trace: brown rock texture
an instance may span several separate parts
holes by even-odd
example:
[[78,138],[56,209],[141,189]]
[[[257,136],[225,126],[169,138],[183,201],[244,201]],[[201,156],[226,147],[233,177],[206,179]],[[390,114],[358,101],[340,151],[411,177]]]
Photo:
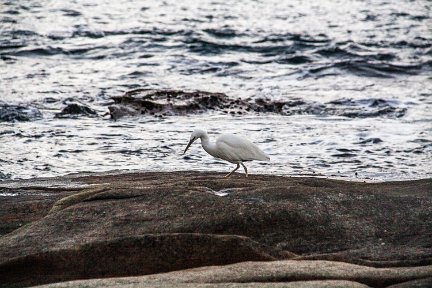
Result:
[[[367,183],[316,178],[304,178],[251,175],[248,179],[238,175],[225,179],[224,174],[205,172],[150,172],[146,173],[71,175],[58,178],[0,182],[0,191],[9,197],[1,197],[0,230],[0,287],[18,287],[80,279],[135,276],[140,276],[138,285],[134,277],[125,279],[124,287],[206,287],[293,287],[294,282],[302,287],[377,287],[429,283],[432,276],[432,179],[379,183]],[[101,281],[111,281],[111,286],[120,286],[120,279],[88,280],[92,287],[104,287]],[[253,286],[255,281],[269,286]],[[74,282],[57,285],[79,285]]]
[[107,287],[121,284],[136,285],[142,285],[139,287],[151,287],[156,284],[160,285],[173,286],[179,284],[210,284],[217,285],[235,283],[240,286],[244,283],[266,283],[270,285],[274,283],[282,284],[284,282],[300,284],[307,288],[310,280],[318,287],[384,287],[389,284],[405,281],[405,283],[412,283],[411,279],[427,277],[432,274],[432,266],[387,268],[375,268],[339,262],[327,261],[295,260],[285,260],[283,261],[259,262],[246,262],[222,266],[205,267],[187,270],[137,277],[102,279],[83,281],[77,281],[45,286],[49,287],[72,287],[82,285],[86,287]]

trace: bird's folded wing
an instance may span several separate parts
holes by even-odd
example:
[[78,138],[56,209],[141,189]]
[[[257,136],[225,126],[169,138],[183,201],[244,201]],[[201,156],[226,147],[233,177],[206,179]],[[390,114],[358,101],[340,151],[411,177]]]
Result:
[[261,160],[266,161],[270,158],[254,144],[248,140],[238,136],[229,134],[220,136],[216,142],[218,150],[221,154],[221,158],[231,161],[240,161]]

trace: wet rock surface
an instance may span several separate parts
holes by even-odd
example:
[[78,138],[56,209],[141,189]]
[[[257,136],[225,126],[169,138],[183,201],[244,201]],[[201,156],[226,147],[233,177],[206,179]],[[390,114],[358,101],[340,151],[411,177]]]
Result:
[[42,113],[35,107],[30,106],[12,105],[0,102],[0,122],[4,122],[25,121],[30,121],[42,118]]
[[406,108],[395,105],[383,99],[363,99],[359,100],[341,99],[325,103],[320,103],[298,99],[294,99],[283,101],[276,101],[269,99],[262,98],[252,99],[231,98],[223,93],[214,93],[202,91],[188,92],[177,90],[138,89],[127,92],[122,96],[116,97],[112,97],[114,104],[108,107],[112,119],[118,119],[125,116],[149,115],[160,116],[167,116],[195,114],[209,112],[217,112],[232,115],[240,115],[254,113],[273,113],[287,116],[301,114],[341,116],[352,118],[384,117],[397,118],[404,116],[407,110]]
[[97,116],[97,112],[89,107],[85,105],[74,103],[70,103],[72,104],[68,104],[65,108],[63,108],[61,112],[56,114],[55,117],[58,118],[73,118],[78,116],[95,117]]
[[[80,279],[137,276],[144,277],[123,279],[91,280],[80,284],[92,287],[124,286],[129,287],[203,287],[289,287],[294,283],[308,287],[383,287],[411,282],[420,284],[432,277],[432,179],[399,182],[367,183],[311,178],[297,178],[256,175],[246,178],[237,175],[225,180],[220,173],[189,172],[155,173],[75,175],[51,179],[0,182],[1,193],[9,197],[2,197],[0,252],[0,287],[24,286]],[[74,287],[70,282],[52,287]],[[254,286],[248,282],[261,282],[268,286]],[[183,270],[200,266],[196,270]],[[320,281],[314,284],[304,281]]]
[[142,89],[137,89],[128,92],[119,97],[113,97],[115,104],[109,107],[110,113],[112,118],[117,119],[126,115],[134,116],[143,114],[148,115],[162,116],[177,115],[183,115],[206,112],[210,110],[222,110],[228,113],[228,110],[237,108],[239,111],[231,111],[235,114],[241,110],[251,110],[250,103],[239,99],[231,99],[222,93],[213,93],[201,91],[192,92],[188,92],[177,90],[164,90]]

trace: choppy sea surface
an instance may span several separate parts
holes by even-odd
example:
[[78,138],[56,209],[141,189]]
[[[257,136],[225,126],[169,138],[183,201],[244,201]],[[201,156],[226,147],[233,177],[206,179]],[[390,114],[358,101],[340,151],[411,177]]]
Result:
[[[0,120],[0,180],[62,175],[77,172],[96,172],[117,169],[135,169],[144,171],[205,170],[229,172],[233,165],[211,158],[196,143],[187,155],[181,155],[193,129],[207,129],[212,139],[225,132],[243,134],[271,156],[271,162],[253,162],[248,165],[250,173],[268,173],[282,175],[314,175],[382,180],[419,179],[432,176],[432,3],[428,1],[385,0],[357,1],[324,0],[320,1],[220,1],[214,0],[192,1],[77,0],[73,1],[24,1],[0,0]],[[198,90],[227,93],[228,97],[269,101],[302,101],[305,105],[284,107],[289,112],[284,115],[256,113],[238,116],[227,115],[210,111],[196,115],[157,117],[150,116],[128,117],[113,121],[106,115],[111,98],[137,88]],[[80,103],[97,111],[98,117],[55,118],[55,114],[71,103]],[[6,117],[13,109],[23,112],[27,117]]]

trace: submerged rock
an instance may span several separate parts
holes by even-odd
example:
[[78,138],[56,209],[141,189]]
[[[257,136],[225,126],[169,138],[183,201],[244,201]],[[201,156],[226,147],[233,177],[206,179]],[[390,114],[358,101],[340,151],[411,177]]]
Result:
[[388,101],[381,99],[371,99],[354,101],[349,99],[342,99],[325,103],[320,103],[311,101],[307,102],[299,99],[293,99],[285,101],[275,101],[263,98],[251,99],[234,99],[229,97],[223,93],[215,93],[200,91],[188,92],[177,90],[137,89],[128,92],[119,97],[112,97],[114,104],[108,107],[112,119],[118,119],[125,116],[150,115],[159,116],[182,115],[204,113],[212,111],[232,115],[240,115],[250,113],[271,113],[289,116],[290,115],[303,114],[343,116],[353,118],[382,117],[391,117],[389,118],[402,117],[406,112],[406,108],[400,107],[396,107]]
[[75,103],[71,103],[66,106],[61,112],[56,114],[55,117],[58,118],[73,118],[77,116],[97,117],[97,112],[87,106]]
[[[256,175],[246,178],[235,175],[227,180],[217,173],[182,172],[164,173],[138,173],[92,176],[68,176],[51,179],[11,181],[0,183],[0,190],[7,195],[0,211],[0,232],[5,233],[0,239],[0,287],[22,286],[78,279],[145,275],[204,266],[221,265],[250,261],[294,260],[294,262],[269,262],[253,264],[255,268],[242,276],[244,282],[327,280],[352,281],[356,284],[382,287],[432,276],[432,179],[379,183],[364,183],[312,178],[297,178]],[[224,268],[202,268],[192,283],[219,283],[219,279],[230,279],[232,271],[246,266],[241,265]],[[186,270],[168,281],[189,279]],[[227,195],[221,197],[212,192],[224,191]],[[268,278],[263,271],[267,271],[275,278]],[[219,276],[211,278],[216,269]],[[413,268],[387,268],[405,266]],[[161,276],[161,282],[169,278]]]
[[30,106],[15,105],[11,105],[3,103],[0,103],[0,122],[26,121],[30,121],[42,118],[42,114],[38,108]]

